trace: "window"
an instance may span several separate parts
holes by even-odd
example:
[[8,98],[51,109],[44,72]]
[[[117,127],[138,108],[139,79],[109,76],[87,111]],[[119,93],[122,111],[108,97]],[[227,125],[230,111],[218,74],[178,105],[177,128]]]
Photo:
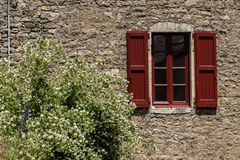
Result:
[[[195,89],[196,97],[195,103],[197,107],[216,107],[217,103],[216,60],[216,36],[215,32],[200,32],[198,31],[194,33],[194,44],[190,44],[190,33],[178,33],[174,32],[170,33],[165,33],[157,32],[149,33],[145,31],[132,31],[127,33],[128,80],[130,81],[128,89],[133,95],[132,101],[139,107],[144,107],[151,108],[151,106],[167,108],[172,107],[184,107],[189,106],[190,96],[190,84],[194,82],[190,82],[190,76],[195,76]],[[189,71],[190,62],[189,57],[191,56],[190,45],[194,46],[195,62],[194,69],[195,75]],[[149,63],[148,55],[152,55],[152,61]],[[150,40],[152,44],[151,48],[147,45]],[[151,63],[152,68],[150,71],[149,67]],[[151,90],[152,94],[148,94]]]
[[189,64],[189,34],[183,33],[152,33],[152,67],[153,87],[152,85],[153,105],[162,107],[168,106],[185,105],[185,106],[189,105],[189,77],[188,79],[189,72],[188,68]]

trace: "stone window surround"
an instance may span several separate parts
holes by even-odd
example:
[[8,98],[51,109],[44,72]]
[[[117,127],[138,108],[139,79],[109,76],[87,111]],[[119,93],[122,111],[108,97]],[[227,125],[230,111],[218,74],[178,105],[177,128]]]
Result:
[[[150,26],[149,35],[148,46],[151,46],[149,47],[148,56],[148,60],[149,66],[148,64],[149,76],[149,87],[150,107],[150,112],[152,113],[169,114],[188,113],[192,111],[194,106],[195,94],[195,84],[194,61],[194,56],[193,47],[194,49],[193,34],[194,30],[192,25],[183,23],[182,23],[161,22],[154,24],[151,28]],[[152,104],[152,58],[151,54],[152,54],[151,50],[152,42],[151,33],[153,32],[181,32],[190,33],[190,38],[189,36],[190,44],[190,48],[189,59],[190,57],[189,66],[189,74],[190,82],[189,86],[190,92],[189,90],[190,96],[190,107],[178,108],[179,107],[173,108],[155,108]]]

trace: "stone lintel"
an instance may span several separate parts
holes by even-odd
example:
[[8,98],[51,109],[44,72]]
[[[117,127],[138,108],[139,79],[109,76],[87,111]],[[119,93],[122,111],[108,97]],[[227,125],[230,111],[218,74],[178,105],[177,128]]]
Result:
[[150,28],[150,32],[193,32],[194,29],[192,25],[183,23],[179,23],[165,22],[160,22],[156,24],[151,27]]

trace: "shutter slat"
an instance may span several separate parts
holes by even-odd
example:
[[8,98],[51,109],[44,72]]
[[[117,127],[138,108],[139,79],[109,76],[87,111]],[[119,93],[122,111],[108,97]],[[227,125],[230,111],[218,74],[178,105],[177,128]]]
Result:
[[128,91],[131,93],[133,93],[133,97],[132,102],[134,102],[139,108],[148,107],[149,107],[150,102],[149,104],[148,83],[148,33],[144,31],[140,32],[132,31],[131,32],[127,32],[127,44],[128,70],[128,74],[127,72],[129,82]]
[[217,107],[217,75],[216,54],[216,33],[214,32],[202,32],[198,31],[194,33],[195,45],[195,61],[196,89],[196,106],[204,108],[205,107]]

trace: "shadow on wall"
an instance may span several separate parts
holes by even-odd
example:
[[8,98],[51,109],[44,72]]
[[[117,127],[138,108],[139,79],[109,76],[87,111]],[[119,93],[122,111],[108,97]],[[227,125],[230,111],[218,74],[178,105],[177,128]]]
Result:
[[136,116],[142,116],[143,117],[147,115],[148,113],[149,115],[149,110],[144,108],[143,109],[141,108],[136,108],[134,111],[133,115]]
[[[195,108],[195,114],[200,116],[203,115],[216,115],[217,113],[217,108]],[[134,111],[133,115],[136,116],[140,116],[144,117],[148,114],[150,114],[148,109],[140,108],[136,108]]]
[[196,108],[195,110],[195,114],[196,114],[201,116],[202,115],[216,115],[217,111],[217,108]]

